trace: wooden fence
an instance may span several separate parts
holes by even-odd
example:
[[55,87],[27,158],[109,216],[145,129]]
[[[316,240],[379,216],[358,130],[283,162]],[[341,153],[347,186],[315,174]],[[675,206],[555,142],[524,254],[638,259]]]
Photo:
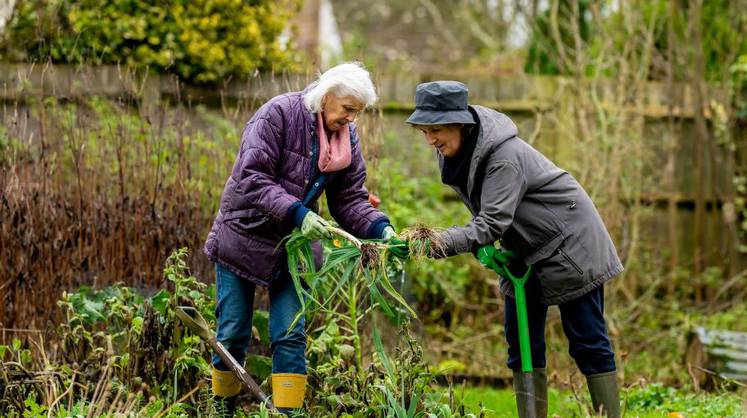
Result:
[[[689,85],[679,85],[673,89],[660,82],[646,83],[644,101],[622,109],[610,98],[619,93],[618,86],[611,80],[594,84],[595,93],[602,106],[616,106],[615,111],[629,112],[644,116],[646,139],[651,141],[652,147],[662,152],[667,135],[677,135],[678,147],[676,158],[677,173],[675,191],[655,187],[640,194],[640,203],[652,206],[657,212],[646,227],[650,239],[664,246],[675,246],[679,254],[692,254],[693,246],[700,245],[705,248],[705,265],[718,265],[727,256],[735,257],[734,220],[731,175],[720,168],[718,159],[706,158],[704,171],[710,173],[702,196],[696,197],[694,192],[699,175],[691,169],[694,154],[692,121],[697,111],[694,94]],[[42,96],[53,96],[72,100],[91,95],[110,97],[129,96],[145,110],[163,100],[217,107],[242,105],[249,109],[255,108],[269,98],[284,92],[301,89],[314,78],[314,74],[259,74],[247,80],[228,80],[217,88],[182,84],[174,76],[154,74],[143,75],[118,66],[85,67],[54,65],[0,64],[0,101],[21,101]],[[379,106],[385,115],[412,111],[415,86],[422,81],[455,78],[464,82],[470,87],[470,102],[495,108],[507,113],[520,123],[520,128],[533,129],[536,117],[554,106],[573,107],[565,93],[579,80],[556,76],[520,75],[471,76],[467,75],[394,73],[374,75],[380,97]],[[542,136],[540,148],[553,159],[563,161],[568,137],[551,129]],[[705,242],[697,244],[691,233],[695,203],[705,205]],[[707,100],[726,101],[726,92],[712,86],[707,93]],[[731,260],[728,270],[734,274],[742,268],[744,257],[738,256],[740,260]],[[681,127],[676,134],[669,131],[672,118],[677,119]],[[667,233],[667,229],[672,230],[673,221],[677,234]],[[705,117],[709,120],[712,116],[706,108]]]

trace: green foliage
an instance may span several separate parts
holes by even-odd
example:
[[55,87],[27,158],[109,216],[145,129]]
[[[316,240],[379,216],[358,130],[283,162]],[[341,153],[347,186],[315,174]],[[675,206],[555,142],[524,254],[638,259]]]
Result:
[[249,2],[241,0],[181,0],[165,3],[152,3],[129,0],[108,0],[104,2],[93,0],[19,0],[7,29],[0,53],[5,59],[43,61],[48,59],[61,63],[124,64],[174,73],[185,79],[197,82],[218,82],[232,76],[245,78],[258,70],[278,70],[293,67],[292,54],[281,46],[278,39],[289,19],[299,6],[299,0],[270,1],[262,0]]
[[546,10],[537,17],[528,48],[524,71],[528,73],[549,74],[554,75],[567,73],[567,69],[559,50],[573,48],[576,41],[574,29],[578,29],[579,41],[585,42],[589,39],[590,27],[589,1],[560,0],[558,6],[558,20],[564,23],[560,25],[557,38],[561,45],[560,49],[552,32],[551,19],[551,10]]
[[39,405],[36,400],[36,393],[31,393],[24,401],[24,405],[26,408],[23,413],[23,416],[31,418],[34,417],[41,417],[46,416],[47,410],[44,406]]
[[470,413],[452,392],[436,386],[424,360],[422,347],[410,334],[408,322],[403,322],[393,355],[388,355],[375,324],[372,329],[374,352],[369,366],[360,373],[354,366],[354,351],[344,326],[338,325],[338,319],[333,319],[309,335],[310,341],[307,351],[309,363],[309,397],[306,402],[306,416],[323,417],[364,417],[375,416],[404,418],[425,417],[443,418],[450,417],[469,417],[484,416]]
[[[740,417],[740,400],[737,395],[726,393],[693,392],[689,387],[675,388],[656,383],[622,389],[621,399],[625,408],[625,417],[636,418],[655,418],[668,416],[701,417],[709,418],[724,417]],[[500,389],[488,387],[466,387],[455,391],[457,396],[461,396],[469,409],[476,409],[481,403],[489,412],[489,417],[508,418],[516,416],[515,395],[511,389]],[[549,387],[548,398],[548,416],[588,416],[583,413],[579,414],[579,400],[586,400],[587,396],[581,389],[581,393],[575,393],[568,389],[558,390]]]
[[747,314],[747,303],[736,303],[731,307],[715,313],[702,311],[677,301],[661,300],[650,300],[642,307],[614,308],[608,316],[608,321],[619,327],[619,333],[623,336],[616,345],[618,352],[627,351],[632,342],[647,341],[666,341],[662,344],[647,344],[645,349],[638,350],[620,360],[620,368],[625,370],[626,376],[644,376],[648,381],[670,382],[687,382],[691,381],[687,368],[683,364],[683,358],[688,346],[690,333],[697,327],[747,332],[747,325],[744,320]]
[[[30,415],[36,417],[47,408],[52,408],[51,413],[64,416],[77,410],[79,414],[88,414],[88,410],[101,411],[106,405],[106,410],[126,409],[138,416],[154,416],[168,406],[170,416],[180,416],[185,413],[187,406],[176,402],[181,396],[201,384],[202,378],[210,373],[208,345],[198,337],[187,333],[181,325],[176,323],[174,309],[180,305],[194,305],[214,325],[214,287],[209,288],[189,274],[186,264],[187,249],[178,249],[167,259],[164,274],[173,287],[173,292],[163,289],[149,298],[130,288],[119,284],[101,289],[82,287],[77,291],[63,294],[59,304],[67,319],[57,329],[59,337],[58,353],[54,356],[59,363],[39,363],[48,358],[21,346],[20,341],[15,340],[11,346],[0,346],[0,361],[11,370],[10,387],[0,405],[0,414],[4,414],[10,406],[19,404],[22,398]],[[70,401],[77,400],[71,411],[66,410],[67,401],[53,405],[37,403],[39,393],[37,388],[44,388],[45,383],[59,393],[70,387]],[[59,377],[36,385],[26,383],[27,372],[38,373],[43,377],[52,370]],[[88,391],[80,391],[75,388],[87,386],[100,387],[97,397],[87,399]],[[155,397],[153,401],[144,405],[139,412],[132,410],[151,395]],[[13,368],[24,367],[26,371],[15,380]],[[127,399],[128,403],[114,403],[120,397]]]
[[695,416],[705,418],[720,418],[724,417],[735,418],[742,416],[741,405],[735,396],[727,394],[712,395],[704,393],[694,393],[687,388],[678,389],[656,383],[640,388],[635,388],[628,391],[626,398],[628,416],[658,416],[662,416],[668,413],[680,413],[686,416]]
[[[554,17],[550,6],[538,15],[531,35],[524,69],[527,73],[546,74],[575,74],[576,56],[581,56],[584,75],[617,73],[620,69],[605,62],[605,54],[610,54],[610,43],[613,51],[625,51],[644,35],[650,25],[653,29],[653,41],[657,56],[666,57],[669,44],[675,49],[677,71],[692,71],[692,57],[692,21],[695,5],[687,2],[675,2],[677,6],[671,6],[669,1],[657,0],[643,1],[613,6],[613,2],[599,2],[559,0],[557,6],[557,13]],[[727,0],[702,2],[701,19],[703,30],[703,49],[705,60],[706,78],[719,82],[724,73],[729,71],[735,57],[747,52],[747,42],[742,34],[747,22],[737,3]],[[626,12],[625,7],[635,7],[643,21],[635,21],[636,17]],[[661,79],[665,75],[662,68],[653,68],[653,77]],[[676,39],[668,39],[671,33]],[[557,33],[552,29],[557,26]],[[643,54],[647,51],[636,51]]]
[[[310,243],[297,228],[287,239],[285,246],[287,252],[288,266],[298,266],[289,270],[299,299],[305,302],[290,328],[304,315],[310,318],[317,312],[322,312],[329,318],[334,318],[345,324],[354,347],[357,371],[362,371],[363,366],[360,329],[361,323],[375,311],[380,311],[393,318],[399,307],[415,317],[414,312],[390,282],[389,273],[400,268],[397,259],[389,255],[386,245],[377,240],[339,244],[327,252],[324,266],[317,272]],[[333,232],[340,230],[333,228]]]
[[257,381],[262,382],[269,378],[272,372],[272,362],[270,357],[253,354],[248,354],[245,363],[245,367],[248,373],[255,377]]
[[[311,333],[311,342],[308,349],[310,385],[314,389],[311,400],[305,403],[310,416],[383,416],[400,418],[431,417],[474,417],[461,407],[441,402],[433,396],[432,377],[424,360],[421,345],[409,334],[409,325],[403,314],[415,314],[390,281],[401,268],[397,259],[389,256],[386,244],[374,240],[359,242],[350,237],[352,242],[344,244],[332,241],[333,248],[327,251],[324,267],[316,271],[310,243],[296,230],[285,243],[289,266],[299,266],[290,270],[299,298],[305,302],[296,320],[305,314],[309,321],[307,328],[313,329],[315,322],[323,325]],[[376,313],[380,313],[400,324],[400,343],[393,359],[387,355],[375,321]],[[370,365],[366,369],[363,357],[363,326],[367,323],[371,328],[375,352]],[[330,228],[332,232],[340,232],[335,228]]]

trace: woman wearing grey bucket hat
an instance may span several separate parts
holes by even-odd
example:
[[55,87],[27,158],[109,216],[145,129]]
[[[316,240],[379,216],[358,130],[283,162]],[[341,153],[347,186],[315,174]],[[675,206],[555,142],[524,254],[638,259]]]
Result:
[[[423,133],[427,143],[436,149],[443,183],[453,187],[473,216],[471,222],[465,226],[454,226],[441,233],[439,241],[444,245],[439,254],[449,256],[466,252],[476,253],[480,247],[500,241],[500,247],[519,256],[507,268],[523,274],[531,264],[532,270],[526,285],[527,305],[535,390],[535,406],[538,416],[547,416],[544,328],[548,305],[558,305],[564,332],[568,338],[570,354],[586,377],[594,408],[610,417],[618,417],[620,412],[614,355],[603,315],[603,284],[623,272],[623,267],[607,229],[589,196],[575,179],[519,137],[517,127],[506,115],[485,107],[468,104],[468,88],[458,81],[436,81],[418,85],[415,93],[416,109],[406,121]],[[508,346],[508,365],[514,372],[514,387],[520,389],[522,380],[516,307],[510,282],[501,277],[501,290],[505,297],[505,329]],[[525,416],[521,394],[517,391],[518,416]]]

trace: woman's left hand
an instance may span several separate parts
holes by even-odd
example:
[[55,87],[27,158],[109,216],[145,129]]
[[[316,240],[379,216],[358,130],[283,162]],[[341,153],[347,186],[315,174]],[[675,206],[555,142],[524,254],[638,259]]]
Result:
[[392,226],[388,226],[383,229],[382,235],[382,239],[385,243],[386,242],[390,241],[392,238],[396,238],[397,236],[396,232]]

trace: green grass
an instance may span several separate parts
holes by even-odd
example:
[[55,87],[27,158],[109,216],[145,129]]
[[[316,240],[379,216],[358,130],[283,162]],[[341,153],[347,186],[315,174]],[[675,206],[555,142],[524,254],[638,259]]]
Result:
[[[747,396],[732,392],[712,393],[699,392],[695,393],[685,388],[677,389],[664,386],[660,384],[652,384],[644,388],[631,388],[620,393],[623,400],[627,399],[627,409],[624,416],[628,418],[659,418],[663,417],[702,418],[737,418],[747,416],[746,404]],[[512,389],[495,389],[487,387],[466,387],[464,391],[464,404],[473,412],[478,412],[480,403],[489,410],[488,417],[503,418],[516,417],[515,397]],[[572,393],[566,389],[560,391],[550,388],[548,395],[549,399],[548,416],[570,417],[587,416],[581,412],[586,411],[587,405],[579,406]],[[584,392],[579,394],[585,402],[588,395]],[[461,395],[461,388],[457,388],[456,392]]]
[[[463,400],[465,405],[474,412],[480,411],[479,404],[481,403],[486,409],[490,410],[487,416],[498,418],[512,418],[516,416],[516,410],[515,397],[512,389],[495,389],[487,387],[465,387]],[[571,392],[560,391],[550,388],[548,392],[549,403],[548,416],[558,415],[559,416],[572,416],[573,412],[578,413],[579,409],[571,399]],[[459,395],[462,389],[458,388],[455,390]]]

